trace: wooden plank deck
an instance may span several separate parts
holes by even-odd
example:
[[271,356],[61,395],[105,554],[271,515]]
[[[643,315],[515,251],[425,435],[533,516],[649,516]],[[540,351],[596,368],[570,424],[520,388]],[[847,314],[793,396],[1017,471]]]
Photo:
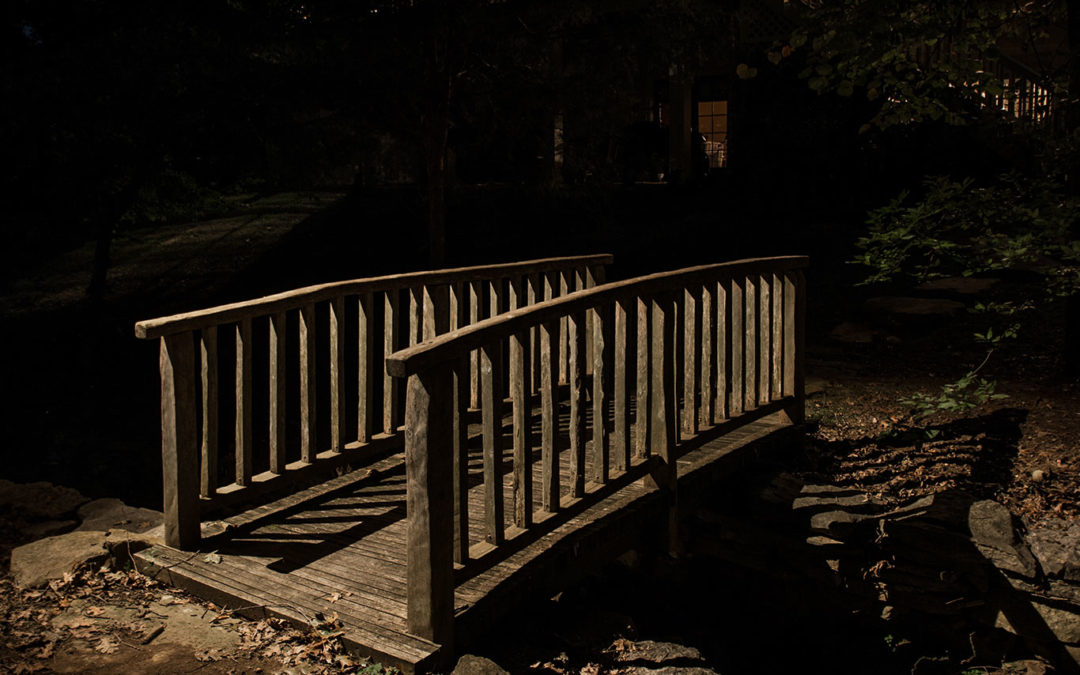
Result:
[[[229,530],[205,541],[196,553],[156,545],[135,555],[139,571],[253,618],[279,617],[300,625],[311,625],[319,614],[338,617],[344,626],[343,639],[352,649],[408,671],[426,669],[436,660],[439,646],[409,634],[406,629],[405,475],[403,453],[392,454],[370,467],[344,475],[298,494],[227,519]],[[639,479],[649,470],[649,460],[641,460],[605,485],[589,484],[583,499],[568,498],[569,462],[565,448],[561,464],[562,510],[554,515],[535,513],[537,524],[525,532],[512,527],[511,446],[508,429],[504,439],[503,466],[507,543],[495,548],[482,543],[483,486],[480,482],[482,456],[478,438],[470,451],[470,531],[473,559],[455,569],[455,641],[458,647],[478,638],[505,611],[530,594],[552,592],[589,567],[662,535],[667,509],[663,497]],[[766,406],[746,424],[720,435],[723,426],[704,431],[692,440],[693,449],[679,460],[680,494],[693,494],[692,483],[707,481],[752,457],[786,425],[786,418]],[[534,504],[541,504],[539,479],[534,482]]]

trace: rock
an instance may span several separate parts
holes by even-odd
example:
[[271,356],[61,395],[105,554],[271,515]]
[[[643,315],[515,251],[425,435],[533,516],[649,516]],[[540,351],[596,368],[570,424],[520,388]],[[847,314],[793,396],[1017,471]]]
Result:
[[8,508],[25,519],[35,521],[57,521],[68,520],[80,505],[90,500],[74,489],[55,485],[44,481],[25,484],[19,484],[6,480],[0,480],[0,508]]
[[451,675],[509,675],[509,672],[499,666],[493,661],[487,658],[479,656],[466,654],[460,657]]
[[118,499],[112,498],[105,498],[91,501],[79,507],[77,513],[81,523],[77,529],[81,531],[92,530],[106,530],[119,529],[137,533],[144,532],[161,524],[163,520],[163,513],[153,510],[128,506]]
[[75,531],[64,534],[43,538],[13,549],[11,555],[10,570],[16,585],[20,588],[29,588],[42,585],[53,579],[59,579],[85,562],[102,560],[115,552],[118,557],[126,558],[132,550],[155,544],[164,544],[160,539],[144,534],[137,535],[124,530],[105,531],[91,530],[87,531]]
[[971,505],[968,518],[968,523],[973,541],[981,554],[1000,569],[1018,574],[1028,579],[1036,579],[1039,574],[1039,567],[1031,552],[1016,532],[1011,514],[1006,507],[992,500],[982,500]]
[[42,585],[53,579],[59,579],[82,563],[99,558],[103,559],[108,555],[104,544],[108,533],[97,531],[76,532],[44,538],[13,549],[11,556],[10,567],[15,584],[20,588],[29,588]]
[[819,377],[807,376],[805,382],[805,395],[808,397],[812,397],[825,392],[829,384],[828,380]]
[[866,301],[863,308],[868,312],[884,314],[914,316],[950,316],[963,309],[965,305],[957,301],[937,298],[887,297],[875,297]]
[[1061,608],[1048,605],[1037,601],[1031,603],[1060,642],[1070,644],[1080,644],[1080,614]]
[[846,321],[839,324],[830,331],[829,336],[831,339],[846,343],[863,344],[868,344],[873,343],[875,339],[880,333],[880,331],[871,327],[861,324]]
[[672,661],[702,661],[702,654],[695,648],[673,643],[645,640],[636,642],[620,641],[621,649],[615,652],[615,661],[622,663],[634,662],[638,663],[643,662],[659,666]]
[[1062,521],[1053,521],[1027,533],[1027,540],[1031,551],[1037,559],[1044,573],[1052,579],[1059,579],[1080,582],[1080,524],[1069,526]]
[[991,278],[957,277],[948,277],[927,281],[916,287],[920,290],[929,291],[945,291],[968,295],[974,295],[987,290],[1000,280]]
[[22,529],[22,533],[26,536],[27,540],[31,541],[68,532],[76,528],[77,522],[73,520],[50,520],[34,523]]

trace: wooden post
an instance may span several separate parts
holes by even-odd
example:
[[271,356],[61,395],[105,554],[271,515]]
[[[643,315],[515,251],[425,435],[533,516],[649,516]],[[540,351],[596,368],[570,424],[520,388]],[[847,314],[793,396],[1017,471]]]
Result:
[[413,286],[408,289],[408,319],[409,325],[408,329],[407,344],[410,348],[422,341],[423,319],[422,315],[423,305],[423,288],[420,286]]
[[569,384],[570,412],[568,426],[570,465],[569,479],[571,496],[576,498],[584,495],[585,474],[584,429],[585,392],[584,384],[585,374],[585,313],[568,316],[568,356],[567,375]]
[[452,451],[454,539],[453,544],[453,556],[455,562],[464,563],[469,559],[470,540],[468,523],[469,519],[468,496],[469,484],[468,446],[468,430],[467,415],[469,399],[469,358],[465,355],[455,366],[453,372]]
[[235,403],[235,484],[241,486],[250,485],[252,474],[252,410],[254,402],[252,388],[252,356],[253,346],[251,341],[252,323],[250,318],[243,318],[236,326]]
[[[568,371],[568,348],[569,331],[568,329],[569,317],[564,316],[559,319],[560,324],[558,350],[559,382],[569,382]],[[558,297],[563,297],[573,290],[571,280],[572,272],[564,270],[556,273],[558,280]]]
[[[479,350],[472,350],[470,354],[470,408],[477,410],[480,406],[480,359]],[[483,291],[482,282],[472,280],[469,284],[469,326],[480,322]]]
[[801,270],[796,270],[791,276],[793,302],[791,359],[792,365],[792,395],[794,399],[786,411],[793,424],[801,424],[805,418],[805,321],[806,299],[805,276]]
[[447,647],[452,644],[454,599],[453,554],[452,458],[447,443],[452,430],[452,386],[451,369],[445,365],[409,377],[406,394],[405,441],[407,496],[407,626],[410,633]]
[[628,343],[628,323],[630,316],[629,312],[631,300],[622,300],[616,301],[615,310],[613,355],[614,397],[613,431],[611,441],[611,451],[613,467],[616,471],[625,471],[630,465],[631,430],[630,425],[629,406],[631,389],[629,379],[631,370],[629,361],[631,352]]
[[165,543],[174,548],[189,550],[198,546],[200,536],[198,448],[196,434],[196,414],[193,335],[190,331],[162,337],[160,342],[161,410]]
[[485,512],[484,519],[486,540],[493,545],[501,544],[504,539],[504,516],[502,460],[502,410],[501,343],[484,345],[481,349],[481,373],[483,460],[485,503]]
[[675,384],[675,297],[661,296],[654,299],[652,303],[651,368],[652,373],[651,402],[651,431],[650,450],[661,459],[649,478],[650,483],[665,494],[669,502],[668,519],[668,550],[675,553],[678,548],[677,523],[677,485],[678,481],[676,457],[677,394]]
[[607,405],[611,385],[610,374],[607,364],[610,360],[610,349],[608,335],[611,325],[607,308],[602,305],[591,310],[593,334],[592,346],[593,366],[592,410],[593,418],[593,441],[591,463],[592,471],[589,478],[600,483],[607,483],[609,476],[609,463],[610,443],[607,418]]
[[511,337],[510,344],[511,397],[513,402],[513,464],[514,522],[518,527],[527,528],[532,525],[532,439],[528,395],[529,388],[527,367],[529,346],[528,331],[517,333]]
[[783,331],[784,316],[783,311],[784,294],[782,277],[779,273],[773,273],[772,278],[772,315],[771,319],[772,335],[771,339],[772,351],[771,362],[772,368],[771,399],[776,400],[782,397],[782,382],[783,344],[784,340]]
[[715,423],[713,404],[715,396],[713,374],[715,363],[713,355],[713,342],[715,338],[715,301],[712,283],[706,282],[701,288],[701,299],[700,390],[701,405],[700,422],[701,427],[709,426]]
[[757,295],[756,283],[752,277],[746,276],[743,298],[744,306],[744,340],[743,344],[744,362],[744,398],[743,409],[748,411],[754,409],[757,403],[757,379],[756,375],[757,357]]
[[539,364],[541,377],[542,437],[541,439],[542,453],[541,463],[542,467],[542,508],[550,514],[559,510],[559,485],[560,481],[559,466],[558,432],[559,428],[557,390],[558,367],[557,354],[559,338],[559,323],[557,319],[543,323],[540,328]]
[[300,309],[299,332],[300,362],[301,435],[301,461],[312,463],[317,452],[316,445],[317,432],[316,421],[316,364],[315,315],[314,306],[309,304]]
[[270,427],[270,471],[279,475],[284,472],[286,461],[286,368],[287,364],[286,353],[286,312],[278,312],[270,317],[269,349],[270,405],[269,423]]
[[357,440],[363,444],[370,441],[374,425],[374,383],[378,375],[374,363],[375,337],[373,309],[373,294],[368,292],[361,295],[358,299],[358,411]]
[[[384,296],[384,358],[396,351],[398,340],[397,334],[399,299],[399,293],[397,289],[387,290]],[[398,404],[398,383],[396,378],[392,377],[383,368],[383,429],[385,433],[391,434],[397,432]]]
[[728,418],[728,355],[730,342],[729,333],[729,322],[727,317],[728,307],[728,293],[725,281],[718,281],[715,286],[716,296],[715,322],[716,326],[715,352],[716,374],[715,384],[716,400],[714,406],[714,420],[718,422]]
[[344,297],[340,296],[333,299],[330,304],[330,385],[331,451],[340,453],[343,449],[345,441],[344,378],[344,320]]
[[682,316],[683,322],[683,348],[682,371],[683,390],[682,426],[683,438],[697,434],[697,412],[696,408],[697,382],[695,362],[697,358],[696,330],[697,318],[697,302],[692,286],[683,290]]
[[651,311],[651,303],[646,297],[637,298],[637,347],[636,351],[637,367],[636,390],[635,435],[635,456],[644,457],[649,454],[651,401],[650,400],[651,375],[650,370],[650,351],[651,343],[649,327]]
[[744,300],[744,281],[734,277],[731,281],[730,296],[730,319],[727,325],[726,342],[728,347],[727,354],[729,366],[728,370],[730,381],[730,394],[728,400],[729,417],[736,417],[743,412],[744,394],[744,345],[745,339],[743,298]]
[[202,392],[202,417],[200,494],[204,497],[211,497],[215,494],[218,483],[217,473],[219,420],[218,407],[219,400],[218,379],[217,326],[209,326],[201,330],[200,353]]
[[771,340],[771,275],[762,275],[758,278],[758,289],[759,307],[757,329],[758,340],[757,344],[759,360],[758,369],[758,390],[757,405],[766,405],[771,399],[770,393],[771,379],[771,357],[772,353]]

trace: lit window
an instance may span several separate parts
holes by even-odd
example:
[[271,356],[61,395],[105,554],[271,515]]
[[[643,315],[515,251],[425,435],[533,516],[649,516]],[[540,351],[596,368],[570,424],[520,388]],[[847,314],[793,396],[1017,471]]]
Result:
[[698,103],[698,131],[705,139],[705,151],[710,169],[727,166],[728,116],[728,101],[721,101],[702,101]]

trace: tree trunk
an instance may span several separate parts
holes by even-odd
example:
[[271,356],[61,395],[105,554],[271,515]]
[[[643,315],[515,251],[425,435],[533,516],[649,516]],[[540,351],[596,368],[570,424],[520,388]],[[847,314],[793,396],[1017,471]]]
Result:
[[[1080,0],[1066,0],[1069,58],[1069,86],[1065,112],[1066,132],[1071,134],[1075,129],[1080,128],[1080,78]],[[1073,293],[1066,301],[1065,359],[1067,369],[1073,374],[1080,374],[1080,294]],[[1080,193],[1080,158],[1075,151],[1070,158],[1067,176],[1067,191],[1074,195]]]

